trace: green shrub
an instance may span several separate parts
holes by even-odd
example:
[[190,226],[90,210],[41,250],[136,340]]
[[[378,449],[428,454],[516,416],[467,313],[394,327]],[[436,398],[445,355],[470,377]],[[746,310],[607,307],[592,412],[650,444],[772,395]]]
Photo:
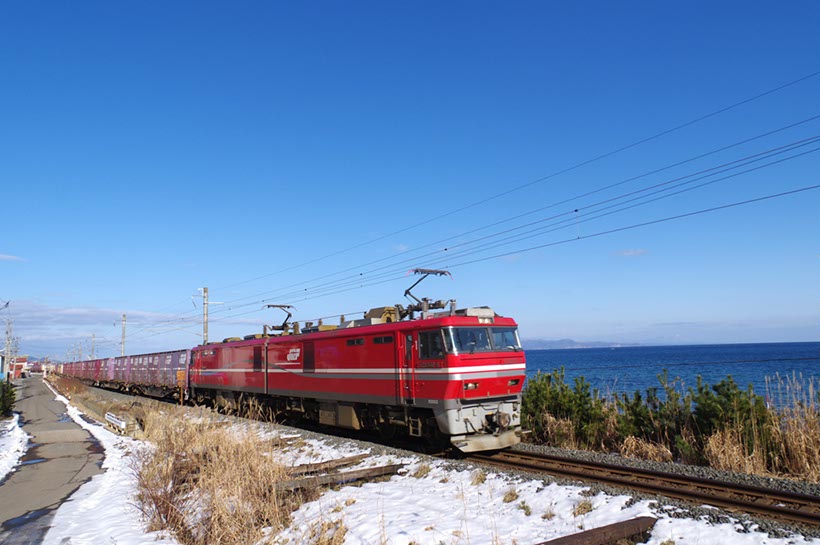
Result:
[[545,415],[569,421],[573,423],[572,436],[585,448],[606,446],[609,434],[608,419],[612,411],[607,406],[597,389],[593,390],[584,377],[575,378],[573,387],[566,383],[563,367],[548,374],[538,373],[535,378],[529,379],[522,398],[522,414],[525,426],[533,432],[537,441],[543,442],[548,435],[546,424]]
[[9,383],[4,381],[0,381],[0,416],[11,416],[12,410],[16,397],[14,387]]
[[528,382],[522,396],[522,424],[531,431],[533,441],[555,446],[609,451],[620,449],[627,437],[633,437],[668,448],[675,459],[688,463],[706,464],[705,446],[713,434],[731,431],[737,436],[747,456],[754,454],[765,460],[767,470],[776,473],[783,464],[784,455],[782,441],[784,418],[776,411],[768,407],[763,397],[756,395],[750,385],[746,391],[741,390],[731,376],[712,386],[708,385],[699,376],[695,388],[684,389],[679,378],[670,381],[667,370],[658,376],[660,387],[647,388],[644,394],[639,392],[617,394],[611,399],[605,399],[582,377],[576,378],[571,386],[565,379],[565,369],[561,368],[550,373],[539,373]]

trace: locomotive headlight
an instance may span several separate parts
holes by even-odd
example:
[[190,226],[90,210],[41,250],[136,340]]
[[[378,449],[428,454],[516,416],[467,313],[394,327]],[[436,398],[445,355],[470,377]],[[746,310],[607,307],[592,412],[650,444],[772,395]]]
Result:
[[521,379],[512,379],[508,381],[508,386],[515,386],[519,384],[520,380]]
[[465,382],[464,385],[464,389],[467,390],[474,390],[478,388],[478,383],[474,382]]

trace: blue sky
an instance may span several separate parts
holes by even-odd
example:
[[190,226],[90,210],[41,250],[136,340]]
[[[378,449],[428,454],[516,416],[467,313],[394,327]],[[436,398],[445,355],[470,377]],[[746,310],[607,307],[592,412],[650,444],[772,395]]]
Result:
[[[549,4],[330,2],[296,3],[20,3],[4,5],[0,26],[0,177],[4,212],[0,240],[0,299],[12,301],[0,318],[13,318],[23,353],[61,357],[79,341],[87,354],[92,332],[102,355],[119,354],[119,315],[129,315],[127,352],[167,349],[199,343],[201,301],[190,297],[208,285],[212,302],[211,340],[254,332],[281,318],[263,303],[293,303],[301,320],[403,302],[402,292],[415,280],[404,273],[413,266],[452,267],[453,279],[427,279],[417,293],[436,298],[456,298],[461,305],[488,305],[519,320],[524,338],[596,340],[662,344],[815,340],[817,336],[818,272],[820,257],[817,190],[601,236],[595,233],[818,184],[818,152],[820,77],[813,77],[557,176],[531,183],[820,71],[820,9],[814,1],[785,2],[580,2]],[[734,169],[683,188],[732,174],[736,176],[594,220],[595,203],[661,184],[663,188],[735,161]],[[559,214],[570,222],[520,241],[489,238],[468,258],[440,250]],[[358,274],[359,282],[318,288],[319,284]],[[582,199],[576,196],[662,169]]]

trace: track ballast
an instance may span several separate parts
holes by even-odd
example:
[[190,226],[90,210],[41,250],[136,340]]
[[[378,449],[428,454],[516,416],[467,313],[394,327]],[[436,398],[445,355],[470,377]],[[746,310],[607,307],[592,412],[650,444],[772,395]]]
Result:
[[541,473],[565,478],[596,482],[619,488],[629,489],[701,504],[706,504],[722,508],[728,511],[747,514],[794,524],[820,526],[820,497],[811,495],[682,475],[638,468],[578,460],[565,457],[516,451],[502,451],[494,453],[479,453],[468,455],[468,460],[505,469]]

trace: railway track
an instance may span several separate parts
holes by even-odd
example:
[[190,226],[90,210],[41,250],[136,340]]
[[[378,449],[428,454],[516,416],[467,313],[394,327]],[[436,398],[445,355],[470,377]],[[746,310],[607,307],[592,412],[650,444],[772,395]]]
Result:
[[502,451],[490,454],[478,453],[469,455],[467,459],[495,467],[550,474],[555,476],[596,482],[614,486],[722,508],[730,512],[742,513],[799,525],[820,526],[820,496],[788,492],[747,485],[667,473],[624,466],[588,462],[562,457],[516,451]]
[[[820,496],[792,492],[656,471],[619,465],[588,462],[565,457],[506,450],[493,453],[474,453],[466,455],[466,459],[487,465],[501,468],[547,474],[559,477],[601,483],[620,488],[639,491],[700,504],[706,504],[722,508],[729,512],[742,513],[792,524],[820,527]],[[106,394],[114,398],[133,399],[131,395],[102,390]]]

